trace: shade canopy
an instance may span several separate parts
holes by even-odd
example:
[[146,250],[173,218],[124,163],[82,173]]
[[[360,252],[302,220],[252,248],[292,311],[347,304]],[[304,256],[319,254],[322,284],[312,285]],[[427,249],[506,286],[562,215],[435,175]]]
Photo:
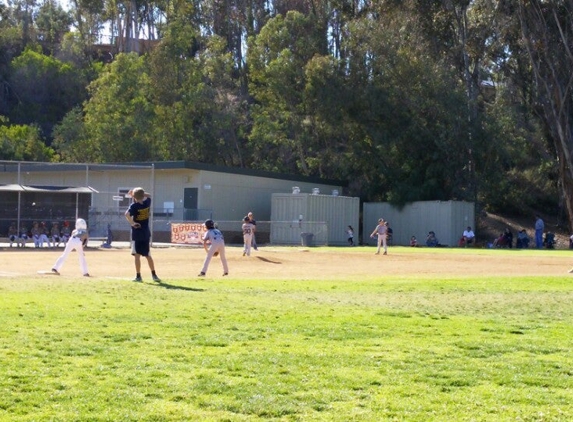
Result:
[[0,186],[0,191],[15,192],[32,192],[71,193],[98,193],[98,191],[91,187],[78,187],[56,186],[18,185],[20,184],[5,184]]

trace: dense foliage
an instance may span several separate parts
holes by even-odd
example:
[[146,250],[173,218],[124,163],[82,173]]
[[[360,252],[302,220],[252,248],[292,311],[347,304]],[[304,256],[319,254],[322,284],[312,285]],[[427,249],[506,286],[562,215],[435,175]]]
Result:
[[[163,160],[185,160],[347,180],[350,184],[349,193],[370,201],[387,200],[400,205],[413,200],[475,200],[482,208],[523,214],[536,206],[571,208],[567,187],[573,188],[571,116],[570,51],[567,37],[572,28],[571,3],[510,0],[373,2],[368,0],[247,0],[71,1],[69,11],[53,1],[15,0],[0,7],[0,69],[1,159],[56,160],[79,162],[113,162]],[[110,32],[112,45],[106,47],[103,36]]]

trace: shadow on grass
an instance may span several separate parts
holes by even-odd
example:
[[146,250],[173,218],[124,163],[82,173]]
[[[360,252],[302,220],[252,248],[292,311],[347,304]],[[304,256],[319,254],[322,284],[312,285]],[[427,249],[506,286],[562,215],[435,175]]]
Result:
[[257,256],[257,260],[258,259],[264,262],[275,264],[282,264],[282,262],[278,261],[273,261],[267,258],[263,257]]
[[203,292],[206,290],[204,289],[196,288],[181,286],[173,285],[162,282],[158,282],[160,283],[154,283],[157,287],[161,287],[170,290],[181,290],[186,291]]

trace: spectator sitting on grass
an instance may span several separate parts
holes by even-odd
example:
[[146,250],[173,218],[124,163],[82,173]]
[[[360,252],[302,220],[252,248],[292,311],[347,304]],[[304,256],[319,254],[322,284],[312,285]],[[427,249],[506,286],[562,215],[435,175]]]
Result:
[[427,237],[426,241],[426,245],[429,247],[437,247],[439,244],[439,242],[436,236],[434,231],[430,231]]

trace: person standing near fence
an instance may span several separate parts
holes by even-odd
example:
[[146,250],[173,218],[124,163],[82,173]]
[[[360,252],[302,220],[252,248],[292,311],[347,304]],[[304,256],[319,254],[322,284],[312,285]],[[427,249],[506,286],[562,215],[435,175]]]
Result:
[[83,219],[79,217],[76,221],[75,228],[72,232],[70,239],[69,239],[61,256],[56,261],[52,269],[52,273],[59,275],[59,271],[63,265],[71,251],[75,249],[78,255],[80,266],[83,276],[89,277],[88,269],[83,248],[87,245],[88,237],[87,222]]
[[534,229],[535,227],[535,236],[536,248],[541,249],[543,246],[543,238],[544,226],[544,222],[539,215],[534,216],[536,219]]
[[126,193],[134,200],[125,213],[125,216],[131,227],[131,253],[134,257],[135,262],[136,276],[133,281],[138,282],[142,282],[141,271],[141,256],[145,257],[151,272],[153,281],[157,282],[161,281],[156,274],[154,261],[150,253],[150,247],[151,235],[149,227],[149,220],[151,213],[151,197],[149,193],[145,192],[143,188],[137,187]]
[[376,254],[380,254],[381,247],[383,247],[384,251],[383,255],[387,255],[387,227],[383,218],[378,219],[378,224],[369,237],[374,238],[377,234],[377,250]]
[[252,212],[248,212],[248,214],[247,215],[253,227],[252,230],[252,247],[256,252],[258,249],[255,237],[256,231],[256,220],[255,220]]

